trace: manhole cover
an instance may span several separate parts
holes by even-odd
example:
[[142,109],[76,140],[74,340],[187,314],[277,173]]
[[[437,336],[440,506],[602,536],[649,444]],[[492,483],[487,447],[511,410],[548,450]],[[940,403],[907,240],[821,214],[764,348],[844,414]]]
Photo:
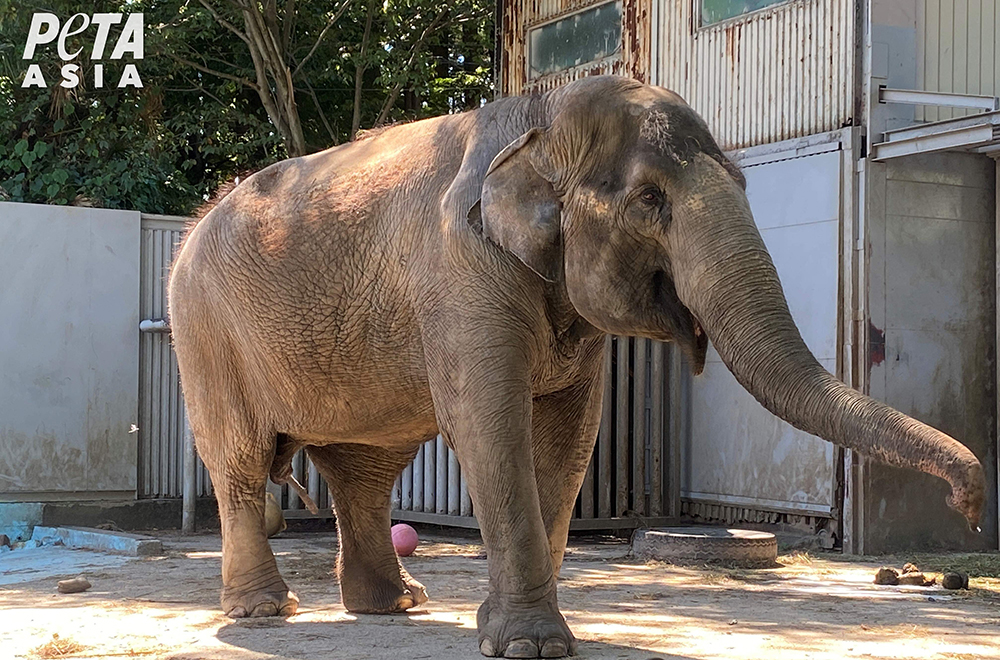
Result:
[[638,530],[634,533],[632,543],[633,554],[640,559],[655,559],[678,564],[693,564],[716,563],[755,568],[775,566],[777,554],[777,543],[774,534],[759,531],[729,528],[691,526]]

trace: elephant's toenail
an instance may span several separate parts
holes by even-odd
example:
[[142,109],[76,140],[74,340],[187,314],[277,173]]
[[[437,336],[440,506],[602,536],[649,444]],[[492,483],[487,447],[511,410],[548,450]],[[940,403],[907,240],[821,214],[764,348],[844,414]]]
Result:
[[538,647],[534,641],[527,639],[518,639],[512,641],[508,644],[503,656],[507,658],[537,658],[539,654]]
[[266,602],[258,605],[253,609],[252,614],[253,617],[263,617],[276,616],[278,611],[277,607],[274,603]]
[[297,609],[295,603],[288,603],[282,607],[279,614],[283,617],[288,617],[292,616],[296,613]]
[[481,641],[480,646],[480,651],[482,655],[489,657],[495,657],[496,655],[495,648],[492,642],[489,638],[486,638]]
[[569,651],[565,642],[560,639],[548,639],[542,647],[540,655],[544,658],[558,658],[570,655]]
[[232,609],[227,613],[230,618],[243,618],[247,616],[247,610],[241,606],[237,606]]

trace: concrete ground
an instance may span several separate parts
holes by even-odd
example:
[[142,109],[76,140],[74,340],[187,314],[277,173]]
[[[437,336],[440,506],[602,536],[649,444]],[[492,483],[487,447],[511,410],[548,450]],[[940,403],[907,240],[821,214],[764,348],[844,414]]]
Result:
[[[425,535],[416,555],[403,561],[412,574],[426,585],[432,600],[418,611],[394,616],[350,615],[342,608],[332,569],[337,538],[329,533],[287,533],[271,541],[284,576],[301,600],[300,612],[290,619],[229,620],[219,610],[220,539],[215,533],[188,537],[162,532],[166,556],[154,558],[125,558],[52,546],[0,554],[0,658],[168,658],[176,660],[285,658],[292,659],[452,660],[477,658],[475,611],[487,592],[487,568],[481,546],[469,539]],[[783,557],[781,568],[754,571],[679,567],[658,563],[639,563],[628,558],[626,543],[591,539],[572,541],[559,586],[562,610],[580,641],[579,655],[587,660],[728,659],[794,660],[862,658],[952,660],[1000,658],[1000,555],[916,557],[920,568],[939,570],[958,563],[995,577],[973,579],[970,592],[947,592],[938,587],[882,587],[871,584],[875,569],[884,562],[899,566],[910,557],[850,562],[836,555]],[[56,580],[82,574],[94,584],[87,593],[68,595],[55,593]]]

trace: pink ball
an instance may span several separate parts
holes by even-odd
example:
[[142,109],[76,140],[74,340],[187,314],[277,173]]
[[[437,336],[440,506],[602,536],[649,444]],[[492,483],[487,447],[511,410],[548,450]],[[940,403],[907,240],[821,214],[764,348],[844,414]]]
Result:
[[410,556],[414,551],[419,543],[419,539],[416,531],[409,525],[400,523],[395,525],[391,528],[391,536],[393,545],[397,554],[402,557]]

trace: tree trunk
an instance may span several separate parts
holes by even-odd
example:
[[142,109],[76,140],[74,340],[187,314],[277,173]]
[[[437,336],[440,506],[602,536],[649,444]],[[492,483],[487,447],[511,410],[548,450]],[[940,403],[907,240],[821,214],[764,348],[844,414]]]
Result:
[[350,140],[354,140],[361,126],[361,105],[363,78],[366,67],[366,58],[372,23],[375,6],[374,0],[370,0],[368,7],[364,32],[360,50],[359,58],[356,64],[352,126]]

